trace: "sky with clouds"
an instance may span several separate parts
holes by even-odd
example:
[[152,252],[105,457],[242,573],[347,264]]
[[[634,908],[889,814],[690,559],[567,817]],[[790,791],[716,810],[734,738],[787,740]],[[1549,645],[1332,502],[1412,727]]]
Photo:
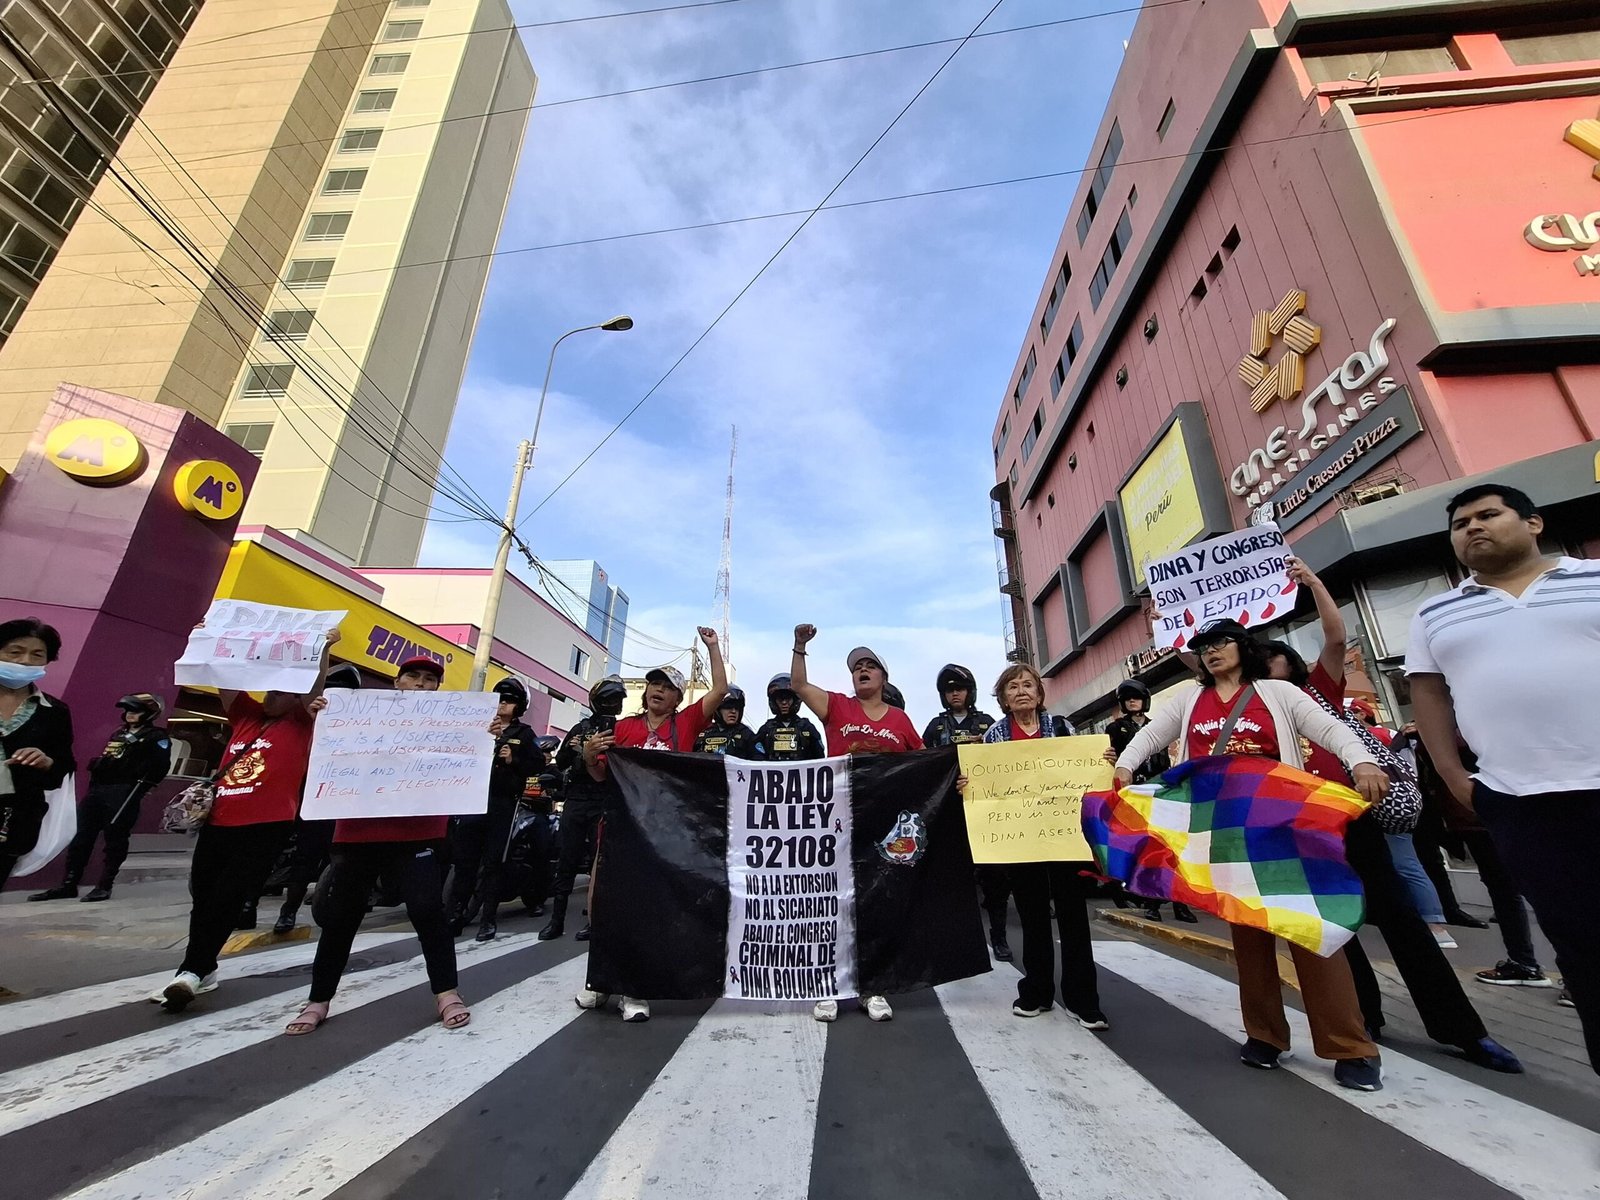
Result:
[[[598,100],[578,97],[966,35],[994,0],[743,0],[713,7],[528,29],[523,34],[541,83],[446,456],[498,510],[503,505],[517,440],[530,434],[548,346],[562,331],[627,312],[638,323],[631,333],[582,333],[562,345],[523,504],[524,534],[541,559],[595,558],[630,597],[635,630],[686,647],[696,624],[714,624],[730,425],[739,426],[732,562],[732,657],[741,683],[756,691],[787,665],[792,626],[805,620],[820,627],[810,664],[815,682],[846,690],[845,651],[863,642],[881,653],[919,725],[935,713],[933,675],[946,660],[969,664],[985,689],[1005,663],[987,491],[994,484],[990,431],[1076,185],[1076,176],[821,211],[639,412],[558,492],[551,491],[741,291],[803,217],[756,220],[658,236],[592,240],[669,227],[809,209],[822,200],[952,51],[954,43]],[[1135,15],[1113,0],[1004,0],[984,31],[1084,15],[1086,20],[970,41],[832,199],[836,204],[1083,167]],[[421,555],[425,564],[485,565],[496,535],[490,525],[434,524]],[[518,23],[656,6],[641,0],[512,0]],[[624,659],[652,665],[669,655],[631,641]],[[503,252],[578,240],[587,244],[517,253]]]

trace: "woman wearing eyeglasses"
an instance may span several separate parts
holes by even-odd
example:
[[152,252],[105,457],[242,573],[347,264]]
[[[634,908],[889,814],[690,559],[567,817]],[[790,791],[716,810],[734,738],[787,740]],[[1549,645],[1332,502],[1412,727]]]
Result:
[[[1330,750],[1349,768],[1355,787],[1369,803],[1377,803],[1388,790],[1388,779],[1356,734],[1289,682],[1272,679],[1265,650],[1238,621],[1224,620],[1205,626],[1191,641],[1190,650],[1198,656],[1201,686],[1183,702],[1159,708],[1116,760],[1116,787],[1128,787],[1139,764],[1159,749],[1178,740],[1181,760],[1224,754],[1264,757],[1304,770],[1301,738]],[[1327,958],[1290,944],[1317,1056],[1335,1061],[1335,1077],[1342,1086],[1371,1092],[1382,1089],[1378,1050],[1366,1033],[1349,964],[1342,950]],[[1289,1046],[1289,1028],[1283,1008],[1275,938],[1267,931],[1234,925],[1231,929],[1246,1037],[1240,1061],[1257,1069],[1273,1069]]]

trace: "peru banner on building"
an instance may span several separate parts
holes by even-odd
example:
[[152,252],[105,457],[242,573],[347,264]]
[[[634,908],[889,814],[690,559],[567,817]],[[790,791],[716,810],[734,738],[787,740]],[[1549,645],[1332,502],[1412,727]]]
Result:
[[1153,644],[1183,650],[1195,632],[1214,621],[1233,618],[1247,627],[1268,623],[1294,608],[1298,586],[1288,577],[1286,559],[1290,549],[1276,524],[1267,523],[1195,543],[1178,552],[1149,562],[1146,571],[1156,612],[1153,622]]
[[910,992],[990,970],[974,892],[972,862],[959,798],[952,787],[958,763],[953,749],[898,755],[870,755],[771,765],[711,755],[612,750],[606,758],[616,788],[605,816],[592,917],[589,984],[598,991],[656,999],[732,998],[765,1001],[801,1001]]

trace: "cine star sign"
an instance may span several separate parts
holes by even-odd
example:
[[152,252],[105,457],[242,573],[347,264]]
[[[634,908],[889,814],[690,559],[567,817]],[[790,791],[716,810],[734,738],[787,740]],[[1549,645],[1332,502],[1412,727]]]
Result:
[[1200,500],[1191,470],[1182,421],[1175,421],[1118,493],[1135,574],[1135,589],[1144,587],[1146,564],[1152,559],[1164,556],[1187,543],[1204,530],[1205,522]]

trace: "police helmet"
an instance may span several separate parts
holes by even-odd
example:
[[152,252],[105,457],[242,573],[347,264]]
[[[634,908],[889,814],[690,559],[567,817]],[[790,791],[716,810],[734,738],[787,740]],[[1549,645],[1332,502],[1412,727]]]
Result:
[[626,687],[619,676],[609,675],[594,684],[589,691],[589,705],[594,715],[615,716],[620,715],[627,696]]
[[891,683],[885,682],[882,694],[884,701],[891,706],[903,710],[905,709],[905,699],[899,688]]
[[967,689],[967,702],[969,706],[975,703],[978,694],[975,676],[969,669],[958,664],[950,663],[941,668],[937,677],[937,688],[941,708],[945,705],[944,697],[946,692],[960,688]]
[[511,702],[515,707],[514,716],[519,718],[528,708],[528,693],[524,685],[517,679],[508,677],[496,684],[493,690],[501,698],[502,702]]
[[728,708],[736,709],[742,719],[746,706],[746,696],[742,689],[736,685],[730,685],[724,697],[719,701],[717,706],[719,711]]
[[360,669],[355,664],[343,663],[335,666],[328,671],[325,680],[325,688],[353,689],[360,689],[363,684],[363,679]]
[[799,699],[792,685],[792,676],[786,672],[782,672],[772,677],[767,686],[766,690],[770,710],[774,715],[778,715],[777,701],[781,698],[786,697],[794,702],[797,712]]
[[124,711],[141,714],[145,721],[154,720],[163,710],[163,701],[152,693],[136,693],[123,696],[115,706]]
[[1116,702],[1125,707],[1126,701],[1133,699],[1142,700],[1144,707],[1144,711],[1148,712],[1151,702],[1151,694],[1149,688],[1140,681],[1131,679],[1125,681],[1118,686],[1115,693]]

